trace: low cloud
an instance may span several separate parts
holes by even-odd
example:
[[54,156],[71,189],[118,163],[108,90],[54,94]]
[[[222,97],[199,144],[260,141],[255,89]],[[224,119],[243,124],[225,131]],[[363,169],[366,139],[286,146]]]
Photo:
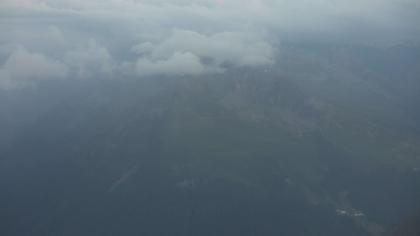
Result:
[[70,67],[76,77],[81,78],[90,78],[96,76],[106,76],[112,74],[116,66],[114,61],[107,48],[104,47],[98,44],[95,40],[91,39],[87,47],[85,47],[72,51],[65,53],[64,60]]
[[[272,64],[274,60],[274,53],[275,49],[263,39],[254,35],[246,35],[235,32],[223,32],[210,35],[201,34],[193,31],[183,30],[174,30],[173,34],[169,37],[161,42],[155,44],[150,42],[144,42],[133,47],[132,51],[136,53],[141,57],[137,63],[137,71],[142,74],[138,67],[143,68],[145,66],[149,67],[153,65],[154,70],[157,74],[161,68],[162,73],[166,74],[170,71],[176,72],[181,71],[185,74],[199,74],[204,72],[217,71],[223,70],[223,65],[229,64],[237,67],[246,66],[259,66]],[[172,65],[180,68],[176,70],[168,70]]]
[[37,80],[54,79],[61,79],[66,77],[68,73],[68,67],[61,63],[52,59],[48,58],[42,54],[38,53],[34,53],[30,52],[22,46],[19,46],[10,56],[7,60],[1,67],[0,79],[1,79],[3,85],[8,84],[11,86],[12,83],[23,83],[27,81]]
[[189,52],[175,52],[172,56],[166,59],[158,60],[154,61],[145,58],[141,58],[137,61],[136,66],[136,71],[138,75],[197,75],[202,73],[206,71],[206,67],[201,63],[199,57]]
[[[138,76],[182,74],[196,75],[204,73],[221,72],[231,67],[254,67],[271,65],[277,61],[282,40],[314,41],[350,44],[373,43],[381,45],[411,43],[420,43],[420,30],[417,25],[420,20],[420,2],[416,0],[385,0],[381,1],[303,0],[299,1],[285,0],[96,0],[89,1],[75,0],[2,0],[0,4],[0,62],[8,80],[26,80],[55,77],[60,78],[66,77],[89,78],[119,76],[124,73]],[[27,72],[20,72],[12,67],[28,67]],[[17,45],[24,45],[16,52]],[[21,58],[26,53],[29,59]]]

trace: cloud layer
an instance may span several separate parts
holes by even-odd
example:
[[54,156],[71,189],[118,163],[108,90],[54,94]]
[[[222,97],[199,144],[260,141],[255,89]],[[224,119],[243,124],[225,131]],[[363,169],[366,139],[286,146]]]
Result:
[[282,40],[303,40],[340,43],[374,43],[383,44],[408,43],[420,43],[420,29],[416,26],[420,19],[420,2],[416,0],[356,0],[351,2],[342,0],[181,0],[100,0],[85,1],[79,0],[2,0],[0,4],[0,78],[4,87],[33,80],[75,77],[79,78],[112,77],[128,74],[136,76],[163,75],[198,75],[204,73],[220,73],[232,67],[258,67],[271,65],[277,61]]

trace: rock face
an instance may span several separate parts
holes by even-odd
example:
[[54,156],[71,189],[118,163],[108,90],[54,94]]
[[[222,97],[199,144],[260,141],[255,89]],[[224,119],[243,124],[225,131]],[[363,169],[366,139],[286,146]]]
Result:
[[[2,189],[0,202],[0,235],[19,235],[274,235],[379,235],[406,216],[418,205],[420,176],[416,169],[420,168],[420,135],[414,114],[406,107],[402,107],[399,92],[388,90],[382,80],[365,82],[363,77],[337,77],[336,70],[324,70],[326,79],[319,79],[319,75],[304,77],[300,71],[291,71],[286,62],[268,70],[235,70],[207,77],[149,78],[118,81],[73,81],[41,86],[32,94],[26,93],[16,98],[16,107],[7,111],[15,117],[20,108],[26,118],[13,128],[14,136],[1,146],[0,185]],[[33,118],[25,116],[34,112],[19,106],[19,98],[26,104],[46,102]],[[48,102],[43,96],[55,90],[54,101]]]

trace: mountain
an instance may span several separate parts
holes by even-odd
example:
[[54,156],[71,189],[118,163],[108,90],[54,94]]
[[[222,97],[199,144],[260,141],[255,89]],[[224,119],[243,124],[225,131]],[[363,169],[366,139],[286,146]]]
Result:
[[327,45],[286,44],[277,64],[259,69],[231,68],[224,73],[199,76],[186,76],[83,80],[69,80],[41,83],[36,87],[17,92],[4,91],[0,94],[3,110],[0,120],[5,132],[1,135],[0,196],[0,235],[258,235],[382,235],[420,208],[420,115],[416,102],[420,97],[420,82],[418,78],[420,55],[419,48]]

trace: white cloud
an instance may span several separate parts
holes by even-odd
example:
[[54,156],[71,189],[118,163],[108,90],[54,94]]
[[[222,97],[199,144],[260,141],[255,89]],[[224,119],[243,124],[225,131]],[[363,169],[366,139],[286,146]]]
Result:
[[202,73],[206,70],[205,66],[201,63],[199,58],[195,55],[189,52],[175,52],[172,56],[167,59],[153,61],[149,59],[141,58],[137,61],[136,66],[136,70],[137,74],[142,75],[197,75]]
[[[178,73],[193,74],[225,69],[225,65],[240,67],[268,65],[276,61],[277,40],[313,39],[343,43],[365,43],[376,42],[389,43],[420,42],[420,28],[416,25],[420,20],[420,2],[416,0],[356,0],[352,2],[341,0],[152,0],[2,0],[0,6],[0,60],[12,52],[13,45],[21,44],[32,51],[41,52],[37,60],[58,63],[46,58],[57,58],[68,67],[72,76],[86,78],[93,77],[112,76],[121,71],[142,75]],[[96,38],[86,47],[85,42],[92,38]],[[175,64],[181,69],[168,69]]]
[[[141,43],[133,47],[132,51],[139,54],[141,57],[137,63],[137,72],[142,75],[157,74],[167,74],[171,71],[175,74],[195,74],[207,72],[219,72],[223,70],[223,66],[227,64],[239,67],[242,66],[258,66],[272,64],[274,60],[274,53],[275,49],[263,39],[258,36],[234,32],[223,32],[212,35],[201,34],[193,31],[177,29],[173,31],[172,35],[162,41],[155,44],[148,42]],[[206,60],[206,64],[201,62]]]
[[31,80],[53,79],[57,78],[59,79],[63,78],[67,76],[68,70],[67,66],[57,61],[48,58],[42,54],[36,53],[32,53],[28,51],[23,47],[19,46],[10,56],[2,67],[2,69],[8,72],[12,80],[16,80],[20,81]]
[[153,45],[148,42],[135,46],[135,51],[143,53],[149,53],[151,58],[166,58],[171,55],[176,51],[181,52],[191,52],[201,58],[206,58],[214,61],[215,66],[220,66],[224,63],[229,63],[238,66],[254,66],[271,64],[273,61],[274,48],[260,37],[255,35],[235,32],[222,32],[207,36],[193,31],[183,30],[175,30],[171,36],[157,45]]
[[4,64],[0,68],[0,89],[9,89],[21,87],[28,83],[32,83],[40,80],[53,79],[64,79],[68,74],[68,67],[60,62],[48,58],[42,54],[29,52],[25,47],[19,46],[12,52]]
[[116,66],[114,62],[112,57],[109,52],[108,49],[100,45],[94,40],[90,38],[88,47],[78,49],[74,51],[70,51],[65,54],[64,60],[70,67],[77,76],[81,78],[87,78],[99,75],[108,75],[112,73]]

